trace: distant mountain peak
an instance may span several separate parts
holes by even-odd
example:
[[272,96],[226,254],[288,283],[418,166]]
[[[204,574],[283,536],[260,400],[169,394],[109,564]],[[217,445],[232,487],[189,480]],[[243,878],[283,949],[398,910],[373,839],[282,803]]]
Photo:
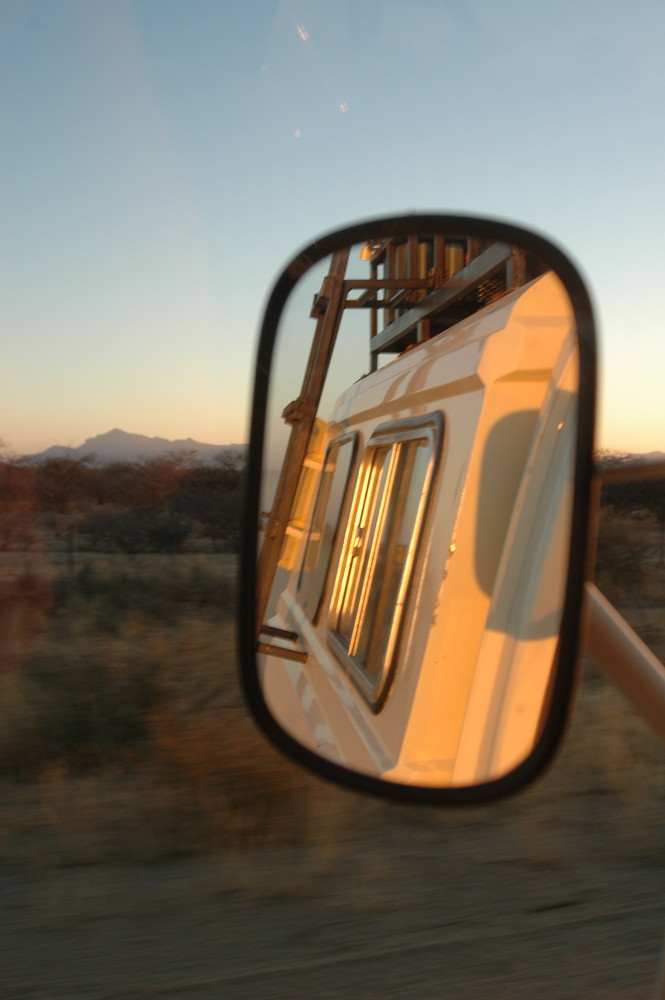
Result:
[[237,454],[244,453],[246,446],[237,444],[219,445],[199,442],[192,438],[171,440],[161,437],[150,437],[145,435],[127,432],[119,428],[114,428],[107,432],[88,438],[79,447],[52,446],[39,453],[27,456],[34,461],[41,462],[56,458],[70,458],[74,460],[90,457],[98,464],[102,465],[120,461],[129,462],[154,459],[181,452],[195,452],[198,459],[204,463],[215,461],[219,455],[231,452]]

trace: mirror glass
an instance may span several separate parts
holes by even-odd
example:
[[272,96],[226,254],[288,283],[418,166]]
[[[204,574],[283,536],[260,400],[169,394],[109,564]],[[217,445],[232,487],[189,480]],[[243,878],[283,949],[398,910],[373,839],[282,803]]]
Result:
[[307,268],[287,300],[278,324],[269,382],[262,469],[257,600],[257,668],[264,701],[280,727],[303,746],[331,762],[384,781],[431,788],[466,787],[504,777],[528,757],[544,727],[556,670],[570,558],[580,371],[578,340],[572,304],[561,279],[539,258],[521,246],[457,233],[412,233],[379,237],[342,248]]

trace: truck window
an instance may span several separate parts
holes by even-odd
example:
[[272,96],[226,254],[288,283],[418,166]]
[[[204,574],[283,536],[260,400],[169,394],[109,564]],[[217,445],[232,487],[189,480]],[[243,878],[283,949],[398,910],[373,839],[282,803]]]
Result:
[[329,623],[329,643],[375,709],[383,703],[394,667],[409,598],[410,586],[441,442],[443,422],[438,413],[426,422],[409,420],[390,424],[378,429],[368,444],[357,482],[333,591]]
[[313,510],[301,569],[298,581],[297,592],[302,605],[312,620],[316,619],[319,609],[340,520],[340,516],[355,455],[357,442],[357,434],[348,434],[331,442],[327,450]]

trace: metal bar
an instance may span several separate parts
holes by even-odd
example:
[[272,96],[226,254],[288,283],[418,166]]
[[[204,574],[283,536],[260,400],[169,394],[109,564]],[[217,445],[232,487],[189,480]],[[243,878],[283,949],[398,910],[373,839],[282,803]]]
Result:
[[[386,250],[386,264],[385,277],[389,280],[394,279],[397,268],[397,253],[394,243],[390,242]],[[393,311],[386,307],[384,314],[384,326],[387,326],[393,322],[394,316]]]
[[434,240],[434,287],[441,287],[445,281],[445,237],[441,234],[436,234]]
[[290,660],[301,662],[306,662],[308,654],[304,651],[292,650],[288,648],[267,643],[263,643],[259,641],[257,644],[257,651],[264,654]]
[[519,287],[525,283],[526,279],[526,257],[524,251],[514,247],[513,251],[512,260],[508,263],[506,271],[506,285],[507,289]]
[[479,238],[471,237],[468,242],[468,260],[470,262],[480,256],[482,251],[482,242]]
[[442,288],[434,290],[404,315],[388,325],[375,337],[370,347],[372,354],[387,350],[395,343],[414,330],[420,321],[430,317],[466,294],[477,284],[491,276],[512,258],[512,247],[505,244],[495,243],[489,248],[450,278]]
[[392,289],[423,289],[432,288],[432,280],[427,277],[406,278],[394,277],[392,278],[362,278],[346,279],[345,286],[349,289],[381,289],[385,288]]
[[376,297],[376,289],[367,289],[364,293],[357,298],[353,299],[346,299],[345,304],[345,308],[376,308],[382,303],[379,303]]
[[298,633],[266,624],[263,624],[260,629],[260,633],[266,635],[276,638],[281,638],[290,641],[295,641],[300,638]]
[[665,667],[632,629],[625,620],[592,582],[586,582],[587,625],[588,629],[586,644],[587,652],[627,699],[631,702],[659,736],[665,742]]
[[390,309],[392,309],[400,307],[405,309],[408,305],[408,301],[405,306],[404,304],[410,294],[410,289],[401,289],[391,296],[388,300]]
[[[387,304],[400,303],[404,295],[412,294],[408,289],[403,293],[399,293],[399,297],[395,297],[388,299],[371,299],[363,301],[357,300],[348,300],[344,305],[345,310],[354,310],[363,309],[370,310],[375,313],[379,310],[387,308]],[[399,307],[403,309],[408,307],[408,302]]]
[[417,335],[417,343],[422,343],[430,339],[430,322],[428,319],[424,319],[419,323]]
[[[375,307],[370,313],[370,343],[376,335],[378,331],[378,313]],[[378,276],[378,263],[373,259],[371,263],[371,270],[372,279],[376,280]],[[377,361],[376,356],[372,355],[370,350],[370,372],[376,371],[377,366]],[[378,304],[375,298],[375,304]],[[346,303],[346,294],[345,301]]]
[[418,263],[418,251],[419,243],[417,234],[413,233],[408,236],[408,273],[411,278],[418,276],[419,272]]

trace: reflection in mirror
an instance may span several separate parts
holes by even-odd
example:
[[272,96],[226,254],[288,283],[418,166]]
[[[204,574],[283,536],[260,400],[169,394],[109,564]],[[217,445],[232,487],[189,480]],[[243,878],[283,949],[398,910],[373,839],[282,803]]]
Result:
[[258,665],[265,702],[281,728],[307,748],[354,771],[402,784],[444,788],[476,785],[508,774],[528,756],[543,727],[555,672],[569,561],[579,377],[578,344],[571,303],[559,277],[521,247],[457,235],[416,233],[342,248],[306,271],[288,300],[279,324],[270,382],[263,467],[258,586]]

